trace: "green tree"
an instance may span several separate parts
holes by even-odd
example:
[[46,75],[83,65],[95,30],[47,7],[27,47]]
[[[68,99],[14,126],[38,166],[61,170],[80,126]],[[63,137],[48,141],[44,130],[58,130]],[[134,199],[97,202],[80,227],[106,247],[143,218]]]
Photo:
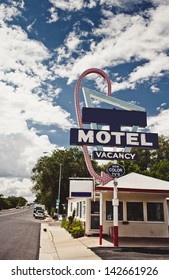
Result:
[[[88,171],[84,160],[84,156],[82,150],[78,148],[72,148],[68,150],[60,150],[58,149],[53,151],[52,155],[41,157],[38,161],[35,166],[32,170],[32,180],[34,184],[32,189],[36,194],[36,200],[40,203],[44,204],[47,208],[49,212],[52,207],[55,207],[56,198],[58,197],[59,182],[60,170],[60,163],[62,168],[61,177],[61,189],[60,193],[61,205],[67,202],[66,198],[69,196],[69,177],[91,177]],[[96,162],[93,161],[94,168],[100,172],[100,169]]]
[[4,207],[4,199],[2,194],[0,194],[0,209],[1,211]]
[[126,174],[130,173],[131,172],[135,172],[146,175],[164,180],[169,181],[169,137],[160,136],[159,139],[159,149],[155,150],[153,150],[131,149],[133,150],[131,151],[136,153],[138,157],[137,161],[127,161],[121,162],[122,164],[125,168]]
[[16,207],[18,204],[18,198],[15,196],[10,196],[6,199],[8,200],[10,204],[10,208],[16,208]]
[[27,201],[24,197],[20,196],[16,199],[18,199],[18,201],[17,205],[21,207],[26,205]]
[[4,209],[15,208],[17,206],[24,206],[26,204],[27,200],[21,196],[19,197],[14,196],[10,196],[6,198],[5,199],[1,193],[0,196],[0,210]]
[[[32,171],[32,180],[34,184],[32,190],[36,193],[36,197],[38,202],[44,204],[50,212],[51,207],[55,207],[56,198],[58,197],[59,178],[60,170],[60,164],[62,164],[61,189],[60,196],[61,200],[61,204],[66,203],[66,199],[69,195],[69,177],[91,177],[87,169],[84,159],[83,153],[80,148],[72,148],[68,150],[58,150],[53,151],[52,155],[48,156],[41,157],[36,164]],[[161,136],[163,137],[159,137],[159,150],[152,150],[132,149],[132,153],[133,152],[137,153],[138,157],[138,161],[122,161],[118,163],[122,164],[125,168],[125,174],[135,172],[158,178],[165,180],[169,180],[169,138]],[[96,161],[92,161],[93,166],[96,172],[100,174],[101,170],[105,170],[109,164],[102,165],[98,165]]]

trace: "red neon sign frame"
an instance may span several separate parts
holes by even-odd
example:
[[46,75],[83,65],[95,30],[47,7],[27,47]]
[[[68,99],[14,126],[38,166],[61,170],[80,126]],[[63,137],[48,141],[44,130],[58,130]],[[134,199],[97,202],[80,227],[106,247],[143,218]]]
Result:
[[[81,74],[75,88],[75,104],[76,112],[78,123],[79,128],[83,128],[83,124],[80,107],[79,94],[80,86],[83,79],[86,76],[93,73],[101,75],[106,81],[108,90],[106,95],[109,96],[111,95],[111,83],[109,78],[105,72],[99,69],[95,68],[91,68],[89,69],[88,69]],[[87,145],[82,145],[82,147],[86,164],[87,167],[90,174],[94,179],[98,180],[104,185],[113,179],[112,178],[112,177],[103,171],[101,175],[100,175],[96,173],[92,165],[89,153],[88,152]]]

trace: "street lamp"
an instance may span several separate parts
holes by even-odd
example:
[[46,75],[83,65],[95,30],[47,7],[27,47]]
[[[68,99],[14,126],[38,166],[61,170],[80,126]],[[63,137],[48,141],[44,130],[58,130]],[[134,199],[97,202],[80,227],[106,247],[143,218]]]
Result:
[[[61,183],[61,179],[62,167],[62,163],[58,163],[58,161],[57,164],[59,164],[60,167],[59,172],[59,182],[58,191],[58,195],[56,201],[57,216],[58,214],[59,216],[59,211],[60,201],[60,197]],[[43,152],[44,154],[48,154],[50,152]]]
[[60,162],[59,166],[60,164],[59,178],[59,183],[58,192],[58,196],[56,201],[57,213],[59,216],[59,212],[60,200],[60,196],[61,182],[61,175],[62,169],[62,165]]

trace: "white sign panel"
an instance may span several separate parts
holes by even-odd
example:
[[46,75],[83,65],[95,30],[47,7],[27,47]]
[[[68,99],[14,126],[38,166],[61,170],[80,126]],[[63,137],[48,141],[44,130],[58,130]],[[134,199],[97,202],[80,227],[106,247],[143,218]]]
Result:
[[92,198],[93,196],[93,181],[92,179],[90,180],[70,180],[69,197],[79,197]]

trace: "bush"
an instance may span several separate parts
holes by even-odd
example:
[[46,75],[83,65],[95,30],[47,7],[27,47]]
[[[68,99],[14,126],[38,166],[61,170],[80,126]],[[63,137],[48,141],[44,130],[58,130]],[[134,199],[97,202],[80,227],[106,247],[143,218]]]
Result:
[[72,228],[71,233],[72,237],[74,238],[78,238],[84,236],[84,228],[80,225],[78,226],[76,226]]
[[62,219],[61,226],[61,227],[66,229],[67,230],[69,225],[69,221],[65,220],[67,219]]
[[83,224],[80,220],[75,220],[69,219],[69,218],[68,216],[68,220],[64,219],[62,220],[61,227],[65,228],[72,236],[74,238],[78,238],[84,236],[84,232],[85,232]]

